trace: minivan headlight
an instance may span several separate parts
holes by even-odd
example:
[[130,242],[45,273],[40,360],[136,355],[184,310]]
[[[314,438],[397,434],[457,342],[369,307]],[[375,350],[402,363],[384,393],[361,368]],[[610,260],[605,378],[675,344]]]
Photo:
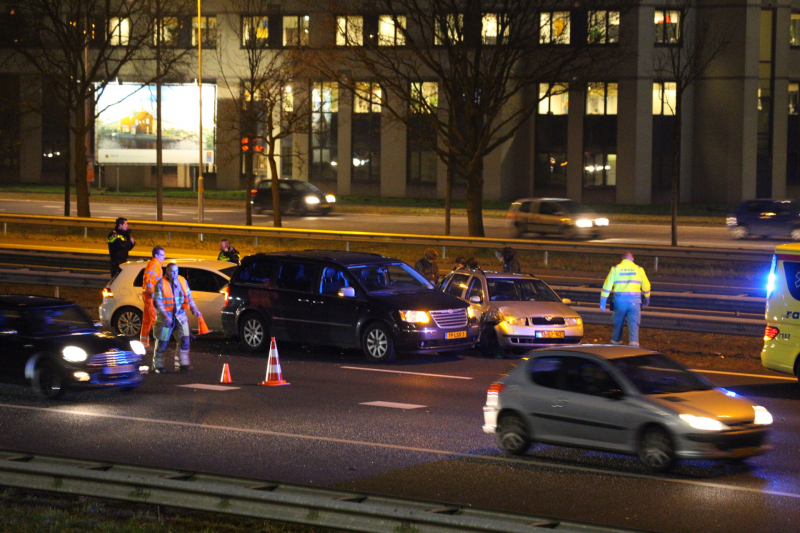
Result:
[[773,418],[767,409],[761,406],[754,406],[753,408],[755,412],[754,424],[759,425],[769,425],[773,423]]
[[308,204],[319,204],[320,202],[319,198],[315,196],[306,196],[304,201]]
[[334,195],[326,195],[325,198],[328,203],[335,203],[336,201],[336,199]]
[[75,346],[66,346],[62,351],[62,355],[65,360],[73,363],[82,362],[86,360],[88,356],[85,350],[79,347]]
[[405,310],[407,311],[400,311],[400,316],[402,320],[409,323],[422,324],[428,324],[431,320],[430,315],[425,311]]
[[729,428],[717,420],[706,417],[700,417],[688,414],[680,414],[680,418],[690,426],[695,429],[709,431],[721,431]]

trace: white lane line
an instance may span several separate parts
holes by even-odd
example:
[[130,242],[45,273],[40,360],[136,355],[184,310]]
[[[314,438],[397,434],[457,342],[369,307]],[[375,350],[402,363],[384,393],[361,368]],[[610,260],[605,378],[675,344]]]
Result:
[[186,384],[177,386],[180,387],[199,389],[218,391],[236,390],[241,388],[239,387],[225,386],[206,384]]
[[574,471],[631,478],[652,480],[668,483],[726,490],[791,498],[800,500],[800,494],[746,487],[741,487],[694,480],[669,478],[644,474],[617,472],[605,469],[553,463],[548,461],[500,456],[479,455],[467,453],[379,443],[281,432],[258,429],[252,429],[136,417],[109,414],[60,408],[50,408],[4,404],[0,404],[0,408],[15,409],[29,411],[55,413],[92,418],[139,422],[200,429],[205,431],[210,430],[228,431],[234,433],[279,437],[295,438],[310,441],[352,445],[383,449],[395,450],[428,454],[525,466],[536,466],[560,470]]
[[371,406],[392,408],[403,409],[416,409],[428,407],[424,405],[399,403],[380,401],[374,401],[372,402],[363,402],[358,405],[364,405]]
[[403,374],[423,376],[444,378],[453,379],[472,380],[472,377],[446,375],[432,374],[428,373],[408,372],[394,370],[369,368],[361,367],[342,366],[339,368],[345,369],[349,369],[366,371],[379,372],[383,372],[397,374]]
[[796,381],[797,378],[792,377],[774,376],[756,374],[740,373],[720,371],[705,370],[697,369],[689,369],[696,372],[703,373],[722,374],[735,376],[754,377],[768,379],[770,379]]

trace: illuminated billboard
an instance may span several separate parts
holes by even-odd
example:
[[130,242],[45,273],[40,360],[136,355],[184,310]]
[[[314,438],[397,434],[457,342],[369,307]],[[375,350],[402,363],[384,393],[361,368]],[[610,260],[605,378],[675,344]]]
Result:
[[[136,84],[108,84],[98,99],[97,106],[99,113],[95,124],[97,164],[156,164],[156,85],[143,86]],[[200,148],[198,142],[199,118],[199,92],[196,84],[188,85],[163,85],[161,90],[162,98],[162,162],[169,165],[182,164],[197,165],[200,158]],[[214,146],[216,115],[216,85],[202,85],[203,117],[203,160],[206,165],[214,165]]]

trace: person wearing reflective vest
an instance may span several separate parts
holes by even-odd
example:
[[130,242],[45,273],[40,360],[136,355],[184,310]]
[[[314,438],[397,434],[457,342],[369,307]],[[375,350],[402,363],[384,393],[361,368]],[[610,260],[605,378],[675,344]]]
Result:
[[156,318],[156,314],[153,302],[153,293],[156,285],[163,277],[162,263],[165,258],[165,251],[163,247],[159,246],[155,246],[152,251],[152,257],[147,264],[144,271],[142,290],[142,298],[144,306],[143,313],[142,324],[140,332],[140,340],[146,349],[150,347],[150,333]]
[[627,252],[622,255],[622,260],[619,264],[612,267],[605,281],[601,291],[600,306],[601,311],[605,311],[607,299],[612,292],[614,293],[613,308],[613,319],[614,323],[611,344],[622,344],[622,329],[627,319],[629,339],[629,344],[633,346],[639,346],[639,328],[641,320],[641,306],[649,306],[651,286],[643,268],[635,264],[632,253]]
[[164,269],[164,277],[154,286],[153,301],[157,314],[154,332],[155,343],[152,366],[154,373],[165,373],[164,356],[170,337],[174,337],[177,344],[175,352],[175,370],[187,372],[192,369],[189,358],[190,340],[190,331],[185,311],[189,308],[196,317],[202,316],[193,299],[186,280],[178,274],[178,265],[170,262]]

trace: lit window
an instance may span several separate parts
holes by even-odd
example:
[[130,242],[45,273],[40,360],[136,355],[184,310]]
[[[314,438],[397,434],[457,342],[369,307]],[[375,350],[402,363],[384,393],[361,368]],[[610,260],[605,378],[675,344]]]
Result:
[[448,15],[436,17],[435,38],[435,45],[441,45],[451,43],[460,42],[463,38],[463,14],[448,14]]
[[355,96],[353,108],[353,113],[381,113],[381,89],[379,84],[371,82],[357,82],[355,86]]
[[507,17],[503,15],[494,13],[488,13],[483,15],[482,20],[482,40],[483,44],[490,45],[503,44],[508,42],[509,32],[509,22]]
[[655,12],[654,24],[655,22],[656,43],[675,43],[679,42],[680,36],[680,12],[675,10],[657,10]]
[[411,84],[411,103],[413,111],[418,113],[431,112],[438,106],[438,82],[415,82]]
[[404,46],[405,42],[406,16],[380,15],[378,22],[378,44],[381,46]]
[[311,113],[311,159],[309,171],[309,178],[317,180],[335,180],[337,176],[338,156],[338,84],[334,82],[320,82],[312,84],[311,97],[312,108]]
[[604,44],[617,43],[619,38],[619,33],[620,13],[616,11],[589,11],[588,24],[588,43],[593,44]]
[[[161,46],[173,47],[178,46],[179,40],[179,22],[177,17],[162,17],[160,26],[161,42]],[[158,45],[158,28],[154,33],[154,44]]]
[[[209,16],[207,17],[201,17],[200,31],[201,33],[203,46],[216,46],[216,30],[217,28],[215,16]],[[197,17],[192,17],[192,46],[196,47],[198,43],[197,35],[198,31]]]
[[542,83],[539,86],[539,114],[543,114],[564,115],[568,114],[568,84],[564,83],[556,83],[552,84]]
[[359,16],[341,16],[337,18],[337,23],[336,46],[363,46],[363,17]]
[[242,16],[242,47],[255,46],[266,46],[268,42],[269,30],[268,17],[264,16]]
[[113,17],[109,19],[108,29],[109,37],[109,44],[112,46],[126,46],[129,44],[130,30],[130,18],[125,18]]
[[675,115],[676,109],[676,92],[677,86],[676,82],[654,82],[653,87],[653,115]]
[[792,13],[790,20],[790,46],[796,47],[800,45],[800,13]]
[[610,153],[592,153],[588,152],[584,154],[584,186],[589,187],[616,186],[616,173],[617,155]]
[[309,16],[283,16],[283,46],[308,46],[309,42]]
[[618,83],[610,83],[598,82],[598,83],[588,83],[586,110],[586,115],[617,115],[618,87]]
[[547,12],[540,14],[540,43],[545,44],[570,44],[570,12]]
[[798,115],[800,106],[800,83],[788,83],[789,93],[789,98],[788,109],[789,115]]

